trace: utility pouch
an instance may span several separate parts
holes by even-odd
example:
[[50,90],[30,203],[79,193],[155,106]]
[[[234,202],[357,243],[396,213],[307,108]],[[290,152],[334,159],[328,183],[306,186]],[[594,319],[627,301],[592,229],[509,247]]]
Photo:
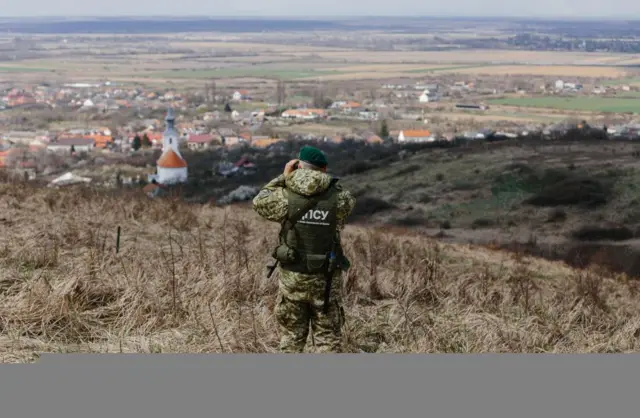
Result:
[[273,258],[274,258],[284,265],[285,264],[292,264],[298,262],[297,252],[285,244],[281,244],[274,250],[273,254]]
[[324,254],[309,254],[305,256],[305,263],[306,269],[309,274],[323,273],[327,270],[328,256]]

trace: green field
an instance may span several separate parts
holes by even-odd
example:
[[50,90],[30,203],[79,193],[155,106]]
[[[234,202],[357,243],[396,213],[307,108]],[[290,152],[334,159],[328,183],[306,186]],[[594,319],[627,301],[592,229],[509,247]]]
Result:
[[252,77],[261,78],[259,77],[286,79],[296,79],[313,77],[318,76],[342,74],[342,72],[336,71],[295,70],[287,69],[275,69],[253,68],[229,68],[227,69],[197,70],[183,70],[156,72],[143,76],[155,78],[164,78],[168,79],[177,78],[206,78],[219,77],[223,78],[232,77]]
[[416,69],[404,71],[404,72],[411,73],[437,72],[442,71],[450,71],[462,69],[481,68],[490,66],[490,64],[479,64],[475,65],[463,65],[447,67],[438,67],[432,68]]
[[10,73],[29,72],[44,72],[51,71],[53,70],[43,68],[25,67],[12,67],[0,66],[0,72]]
[[621,85],[635,85],[640,84],[640,78],[635,77],[637,78],[626,78],[611,80],[607,81],[602,84],[610,86]]
[[624,113],[640,113],[640,99],[626,98],[614,98],[580,97],[569,98],[559,97],[526,97],[524,98],[509,98],[488,100],[489,104],[508,106],[531,107],[583,111]]

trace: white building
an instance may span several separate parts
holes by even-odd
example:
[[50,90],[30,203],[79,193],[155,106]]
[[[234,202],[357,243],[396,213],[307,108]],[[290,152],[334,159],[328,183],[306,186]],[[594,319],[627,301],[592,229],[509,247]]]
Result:
[[281,115],[282,118],[305,119],[307,120],[316,119],[323,117],[325,113],[323,109],[291,109],[284,111]]
[[62,153],[70,153],[73,148],[73,151],[78,153],[83,152],[90,152],[95,149],[95,142],[93,139],[81,137],[72,137],[70,138],[62,138],[48,144],[47,143],[46,149],[51,152]]
[[167,184],[186,183],[188,176],[188,167],[179,150],[180,139],[179,135],[174,126],[175,119],[173,115],[173,110],[170,108],[165,119],[167,125],[163,137],[163,152],[157,163],[157,174],[154,179],[160,184]]
[[398,138],[398,142],[402,143],[411,142],[431,142],[435,141],[435,139],[429,130],[404,130],[399,133]]
[[248,96],[249,94],[247,90],[238,90],[233,93],[232,97],[234,101],[239,101],[248,99]]
[[430,91],[427,89],[423,91],[423,92],[419,98],[419,102],[422,103],[427,103],[433,100],[431,98]]

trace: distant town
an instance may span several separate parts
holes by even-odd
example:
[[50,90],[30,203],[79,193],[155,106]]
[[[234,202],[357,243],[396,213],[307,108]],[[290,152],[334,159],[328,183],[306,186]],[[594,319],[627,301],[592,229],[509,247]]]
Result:
[[[117,156],[131,156],[138,152],[165,150],[164,137],[166,126],[163,116],[168,110],[177,112],[174,127],[180,146],[195,151],[242,146],[265,150],[284,139],[307,140],[340,143],[346,139],[371,144],[451,141],[457,138],[475,140],[499,137],[510,139],[536,134],[550,137],[584,125],[583,121],[539,124],[504,123],[500,130],[488,126],[462,132],[463,123],[438,123],[439,114],[451,109],[481,115],[490,108],[478,96],[499,94],[497,88],[487,89],[472,82],[456,81],[447,86],[440,83],[381,84],[379,98],[343,97],[338,101],[316,96],[296,107],[282,106],[284,83],[278,83],[279,104],[268,102],[269,94],[242,89],[222,92],[205,89],[200,95],[187,94],[171,89],[150,89],[122,86],[115,82],[66,84],[58,86],[46,84],[11,88],[2,92],[1,101],[5,113],[14,110],[29,112],[46,110],[62,119],[71,114],[80,116],[106,115],[104,125],[95,122],[69,123],[69,128],[23,130],[0,128],[0,168],[18,171],[29,179],[57,172],[55,156],[71,156],[89,153]],[[586,85],[559,79],[538,87],[546,95],[610,95],[639,92],[640,88],[626,85],[594,86],[585,94]],[[626,124],[604,126],[607,136],[632,139],[640,138],[640,124],[633,121]],[[371,128],[343,134],[328,133],[333,128],[337,131],[344,122],[364,122]],[[123,112],[138,114],[143,110],[153,112],[160,117],[122,119]],[[413,123],[406,129],[391,129],[390,125],[402,120]],[[286,134],[277,131],[284,126]],[[44,157],[48,163],[39,163]],[[475,99],[466,102],[467,96]]]

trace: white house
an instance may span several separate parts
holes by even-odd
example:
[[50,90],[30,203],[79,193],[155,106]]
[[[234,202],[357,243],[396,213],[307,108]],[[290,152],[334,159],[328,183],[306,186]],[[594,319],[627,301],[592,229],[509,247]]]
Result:
[[411,142],[432,142],[436,139],[432,135],[430,131],[426,130],[404,130],[400,132],[398,138],[398,142],[402,143]]
[[81,137],[72,137],[70,138],[61,138],[54,142],[50,142],[47,146],[47,151],[55,152],[70,153],[72,148],[76,152],[89,152],[95,148],[95,142],[93,139]]
[[246,90],[238,90],[233,93],[232,97],[234,101],[239,101],[244,100],[249,98],[249,92]]
[[557,90],[561,90],[564,89],[564,84],[563,80],[557,80],[555,83],[555,87]]
[[325,113],[324,109],[291,109],[284,111],[281,115],[282,118],[308,119],[315,119],[324,117]]
[[337,109],[341,108],[348,103],[345,101],[335,101],[330,105],[330,109]]
[[160,184],[166,185],[186,182],[188,177],[188,167],[179,150],[179,144],[180,140],[179,135],[174,126],[175,119],[173,115],[173,110],[170,108],[165,119],[167,125],[163,137],[163,152],[157,163],[157,174],[154,179]]
[[422,103],[429,103],[431,100],[431,92],[427,89],[424,91],[423,91],[419,99],[421,104]]
[[379,118],[379,113],[375,111],[363,111],[359,112],[359,118],[363,120],[378,120]]

